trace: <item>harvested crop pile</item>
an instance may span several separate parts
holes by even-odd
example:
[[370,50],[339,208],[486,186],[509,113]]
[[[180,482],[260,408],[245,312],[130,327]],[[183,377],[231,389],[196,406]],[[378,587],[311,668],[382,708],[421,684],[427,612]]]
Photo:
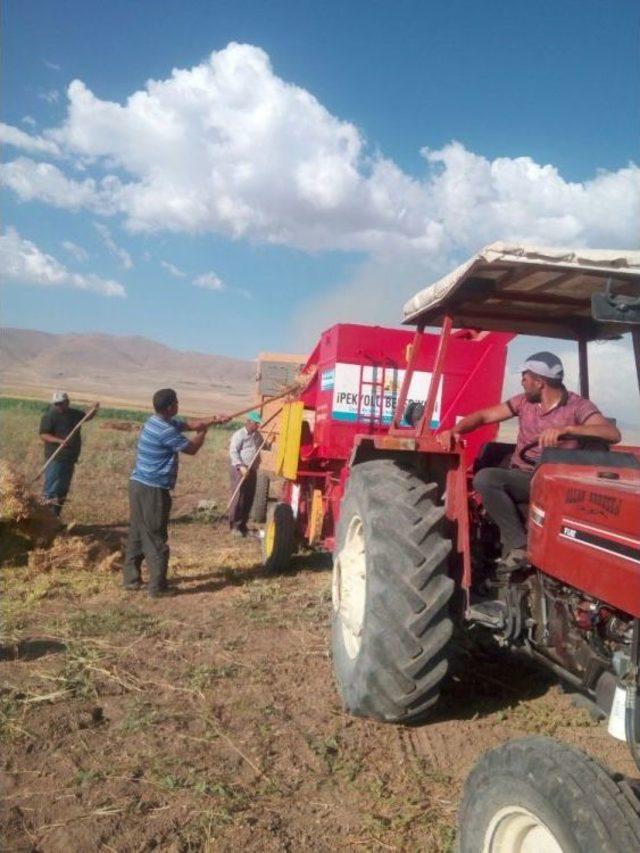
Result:
[[118,571],[121,567],[121,559],[120,544],[116,537],[96,538],[92,536],[76,536],[63,534],[58,537],[50,548],[32,550],[28,557],[29,568],[39,572],[48,572],[59,569],[84,571],[89,569],[99,571]]
[[121,547],[119,536],[113,532],[90,533],[84,536],[72,535],[64,530],[64,526],[48,507],[41,505],[37,496],[31,493],[26,484],[6,462],[0,460],[0,565],[8,563],[20,565],[28,562],[29,567],[37,571],[46,572],[59,568],[107,571],[120,569]]
[[126,432],[134,432],[139,430],[141,425],[135,421],[121,420],[111,420],[101,423],[101,429],[112,430]]
[[0,564],[9,561],[24,562],[28,551],[36,547],[46,547],[52,542],[62,527],[60,522],[49,509],[41,505],[37,497],[30,492],[26,484],[6,462],[0,460]]

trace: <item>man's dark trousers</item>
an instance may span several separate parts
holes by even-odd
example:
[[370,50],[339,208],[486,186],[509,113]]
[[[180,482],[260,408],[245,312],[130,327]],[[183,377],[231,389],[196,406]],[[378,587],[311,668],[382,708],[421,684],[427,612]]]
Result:
[[[235,498],[229,509],[229,518],[230,528],[239,530],[244,533],[247,529],[247,525],[249,518],[255,494],[257,478],[257,474],[256,470],[252,468],[247,472]],[[242,476],[235,466],[231,466],[230,473],[230,481],[231,493],[233,493],[242,479]]]
[[473,481],[474,489],[481,495],[484,507],[491,518],[500,529],[504,557],[515,548],[526,548],[527,534],[516,504],[529,502],[530,486],[532,473],[515,468],[484,468],[477,472]]
[[69,490],[73,475],[75,466],[75,460],[66,459],[62,453],[50,463],[45,472],[44,496],[47,501],[52,501],[52,507],[55,514],[59,515]]
[[171,506],[171,496],[168,489],[148,486],[134,480],[129,481],[130,525],[123,576],[124,586],[138,584],[142,578],[140,572],[142,561],[146,558],[149,574],[149,594],[166,589],[169,554],[168,537],[168,523]]

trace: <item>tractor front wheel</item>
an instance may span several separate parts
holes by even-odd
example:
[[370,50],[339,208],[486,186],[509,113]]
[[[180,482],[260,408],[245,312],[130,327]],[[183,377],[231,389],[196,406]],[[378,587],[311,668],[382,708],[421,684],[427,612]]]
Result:
[[439,505],[437,484],[423,482],[410,469],[391,459],[364,462],[352,470],[341,508],[334,555],[332,641],[333,663],[338,688],[347,710],[355,714],[390,722],[415,723],[421,720],[438,699],[440,686],[448,667],[447,652],[452,633],[452,621],[447,610],[455,586],[447,573],[451,544],[444,531],[444,508]]
[[473,769],[466,781],[458,818],[460,853],[581,853],[619,853],[640,849],[640,805],[628,783],[619,777],[610,775],[600,764],[575,748],[546,737],[531,737],[506,743],[484,755]]

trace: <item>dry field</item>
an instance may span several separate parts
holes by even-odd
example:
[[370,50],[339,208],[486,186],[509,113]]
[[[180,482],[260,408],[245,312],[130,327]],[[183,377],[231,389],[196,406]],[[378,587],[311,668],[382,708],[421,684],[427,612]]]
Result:
[[[4,850],[44,851],[357,850],[453,850],[455,842],[455,815],[462,782],[479,754],[504,740],[529,733],[546,733],[581,747],[616,770],[633,774],[626,750],[581,711],[540,670],[507,656],[496,658],[464,644],[436,715],[428,727],[404,729],[351,718],[342,713],[332,682],[329,654],[330,564],[322,555],[300,555],[286,577],[267,577],[261,569],[258,541],[232,541],[220,517],[198,518],[193,509],[198,499],[211,498],[224,508],[226,493],[225,431],[212,431],[200,456],[183,459],[171,533],[171,574],[180,592],[176,598],[152,601],[142,593],[123,593],[116,573],[58,560],[2,568],[4,585],[1,700]],[[76,524],[68,536],[115,543],[125,535],[127,474],[132,465],[136,432],[113,429],[101,418],[84,428],[84,450],[64,519]],[[36,413],[16,410],[2,413],[2,454],[24,474],[33,474],[40,463]]]

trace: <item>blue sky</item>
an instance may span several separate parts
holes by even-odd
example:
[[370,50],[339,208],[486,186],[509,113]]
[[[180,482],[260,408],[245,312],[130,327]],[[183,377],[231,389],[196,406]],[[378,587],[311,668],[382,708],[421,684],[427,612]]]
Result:
[[58,332],[89,331],[144,335],[180,348],[253,358],[258,351],[307,348],[322,328],[340,319],[398,324],[404,299],[490,241],[506,238],[544,244],[630,248],[637,247],[638,141],[638,4],[629,0],[539,0],[535,3],[407,0],[332,2],[215,0],[78,2],[71,0],[5,0],[2,90],[5,301],[4,324]]

